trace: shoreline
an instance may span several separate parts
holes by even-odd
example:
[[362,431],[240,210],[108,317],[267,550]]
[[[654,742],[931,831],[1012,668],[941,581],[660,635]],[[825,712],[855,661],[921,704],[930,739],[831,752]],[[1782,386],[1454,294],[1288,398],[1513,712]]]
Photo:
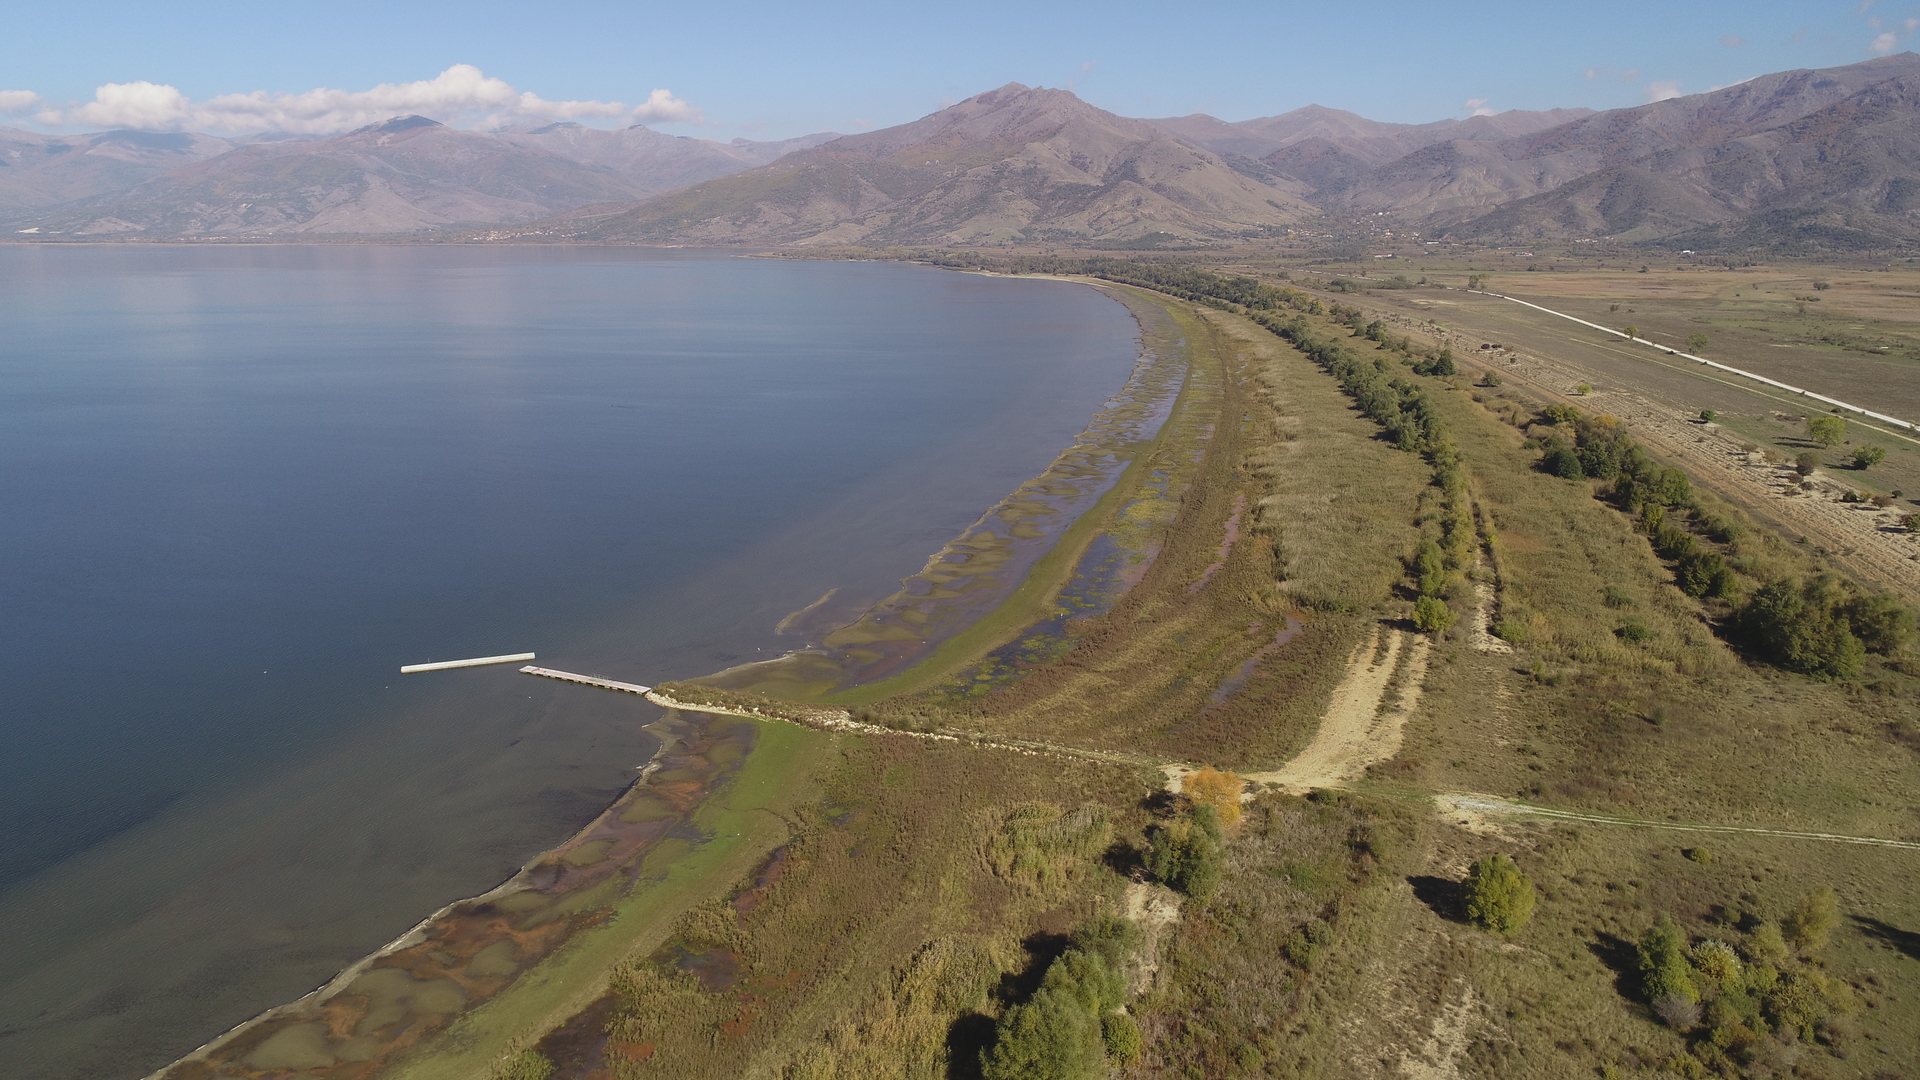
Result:
[[[720,807],[714,796],[733,787],[742,771],[773,768],[783,790],[805,779],[797,763],[769,764],[761,743],[780,743],[792,748],[813,738],[795,725],[770,723],[779,718],[684,706],[671,697],[647,695],[670,711],[646,727],[661,743],[638,776],[609,806],[564,842],[533,857],[505,881],[476,896],[453,900],[300,998],[262,1011],[151,1074],[145,1080],[264,1075],[275,1068],[329,1069],[351,1065],[355,1076],[369,1075],[368,1068],[391,1075],[435,1077],[442,1043],[456,1037],[466,1059],[475,1040],[516,1047],[518,1036],[476,1033],[481,1014],[510,1011],[501,1003],[535,981],[551,990],[557,965],[578,965],[587,938],[625,914],[645,924],[635,935],[663,929],[702,893],[730,886],[742,873],[736,842],[745,832],[727,835],[697,828],[702,819],[715,826],[728,816],[771,807]],[[1004,609],[1042,606],[1070,580],[1076,563],[1112,508],[1143,455],[1122,462],[1044,550],[1037,553],[991,603],[971,613],[954,632],[902,669],[842,690],[890,684],[931,667],[934,679],[958,656],[985,651],[976,640],[952,651],[947,648]],[[415,980],[445,980],[461,990],[461,1007],[444,1013],[425,1032],[410,1024],[402,1038],[377,1047],[352,1033],[370,1018],[383,987],[362,985],[382,971],[409,968]],[[537,894],[554,898],[542,907],[564,908],[567,930],[516,935],[498,928],[490,940],[461,939],[464,955],[437,948],[464,923],[490,920],[503,926]],[[990,518],[1088,446],[1085,433],[1040,476],[1009,495],[929,559],[927,573]],[[1088,429],[1093,432],[1153,364],[1142,313],[1135,305],[1121,301],[1139,328],[1142,355],[1126,385],[1107,402]],[[1127,443],[1155,447],[1177,412],[1192,371],[1182,354],[1176,386],[1144,438]],[[674,812],[661,817],[635,807],[655,797],[666,797]],[[995,740],[993,746],[1024,754],[1059,753],[1058,749],[1020,746]],[[365,996],[369,1004],[356,1019],[337,1000]],[[907,734],[851,721],[847,732]],[[507,941],[514,942],[505,975],[493,974]],[[687,882],[702,861],[717,862],[702,881]],[[904,590],[877,603],[854,624],[907,594]],[[1063,279],[1098,288],[1119,300],[1111,283]],[[1032,619],[993,632],[1011,638]],[[715,745],[744,744],[737,754],[715,751]],[[707,771],[689,790],[684,773],[702,771]],[[631,940],[605,968],[635,951]],[[1071,755],[1117,761],[1096,750]],[[752,734],[716,732],[716,728],[749,728]],[[682,718],[685,712],[708,718],[704,724]],[[765,665],[807,653],[805,647]],[[569,868],[599,871],[578,873],[568,882]],[[436,954],[463,962],[459,965],[440,962]],[[795,737],[768,736],[783,728]],[[539,937],[528,957],[528,937]],[[398,956],[401,964],[377,966]],[[656,901],[644,916],[638,909]]]

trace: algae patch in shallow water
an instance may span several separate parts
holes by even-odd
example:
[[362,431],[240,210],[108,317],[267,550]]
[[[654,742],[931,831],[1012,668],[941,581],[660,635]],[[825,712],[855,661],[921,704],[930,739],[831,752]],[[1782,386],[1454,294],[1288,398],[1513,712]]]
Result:
[[[1165,312],[1152,304],[1128,303],[1143,327],[1140,357],[1126,386],[1107,402],[1072,447],[1061,454],[1044,473],[1019,487],[933,556],[891,596],[873,606],[852,623],[826,634],[818,644],[773,660],[740,666],[699,681],[794,700],[812,700],[896,675],[927,659],[936,649],[1009,600],[1039,561],[1113,488],[1142,452],[1150,452],[1192,375],[1185,338],[1178,336]],[[1165,529],[1178,507],[1138,499],[1127,511],[1153,520],[1127,523],[1124,527]],[[788,627],[812,608],[791,614],[780,626]]]

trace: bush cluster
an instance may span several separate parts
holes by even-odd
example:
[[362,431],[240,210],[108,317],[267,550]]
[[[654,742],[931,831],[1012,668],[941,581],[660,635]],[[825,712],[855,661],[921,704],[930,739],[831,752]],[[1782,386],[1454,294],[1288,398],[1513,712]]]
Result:
[[981,1071],[986,1080],[1086,1080],[1106,1074],[1112,1066],[1131,1066],[1142,1054],[1143,1040],[1135,1021],[1122,1010],[1126,999],[1125,964],[1140,942],[1139,929],[1126,920],[1109,916],[1090,921],[1075,931],[1068,949],[1048,966],[1038,990],[1026,1001],[1012,1006],[996,1025],[994,1042],[982,1056]]
[[1791,578],[1771,582],[1761,587],[1735,612],[1734,627],[1752,651],[1768,662],[1791,671],[1831,678],[1846,678],[1859,673],[1868,652],[1891,655],[1905,648],[1915,635],[1915,613],[1889,596],[1863,593],[1851,583],[1829,574],[1806,580]]
[[1690,596],[1725,600],[1735,605],[1729,625],[1733,637],[1758,659],[1788,670],[1828,678],[1846,678],[1858,673],[1868,652],[1891,655],[1905,648],[1915,636],[1915,613],[1889,596],[1868,594],[1838,577],[1768,579],[1763,567],[1747,564],[1744,568],[1761,583],[1742,603],[1738,599],[1743,587],[1734,562],[1702,542],[1732,543],[1737,538],[1734,526],[1703,513],[1682,470],[1657,465],[1612,416],[1588,416],[1570,406],[1554,405],[1542,410],[1538,418],[1549,430],[1536,437],[1543,450],[1541,469],[1569,479],[1595,478],[1608,482],[1607,494],[1619,508],[1635,516],[1657,552],[1674,566],[1675,584]]
[[1768,1065],[1791,1059],[1791,1045],[1834,1036],[1836,1022],[1854,1007],[1853,995],[1845,983],[1826,974],[1818,957],[1838,919],[1837,901],[1831,889],[1821,888],[1806,896],[1780,925],[1748,916],[1741,920],[1742,931],[1730,927],[1729,940],[1705,936],[1695,941],[1665,913],[1638,942],[1639,982],[1643,998],[1662,1021],[1691,1037],[1685,1071],[1702,1067],[1731,1074],[1748,1065]]

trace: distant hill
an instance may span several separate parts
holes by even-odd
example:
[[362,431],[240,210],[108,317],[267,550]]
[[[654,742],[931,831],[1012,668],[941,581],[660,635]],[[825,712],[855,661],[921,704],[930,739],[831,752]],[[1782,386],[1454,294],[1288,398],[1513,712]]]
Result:
[[[1634,140],[1635,152],[1613,154],[1614,161],[1548,192],[1510,203],[1454,229],[1456,235],[1561,238],[1602,235],[1638,240],[1674,237],[1700,245],[1857,247],[1920,239],[1920,63],[1907,63],[1910,73],[1879,81],[1813,111],[1800,111],[1808,97],[1831,97],[1838,87],[1819,87],[1814,95],[1798,93],[1821,81],[1797,72],[1782,94],[1757,86],[1754,94],[1738,94],[1745,86],[1707,96],[1681,132],[1662,139]],[[1638,135],[1645,129],[1623,123],[1620,128]]]
[[1216,155],[1148,122],[1116,116],[1086,103],[1067,91],[1031,88],[1015,83],[967,100],[906,125],[842,138],[785,156],[773,164],[654,200],[622,214],[577,221],[567,235],[580,239],[754,245],[878,243],[976,244],[1006,241],[1133,242],[1158,233],[1181,239],[1254,235],[1317,213],[1295,194],[1237,173]]
[[1118,117],[1063,91],[1009,84],[904,125],[846,137],[825,133],[776,142],[714,142],[632,127],[614,132],[566,122],[532,124],[493,133],[451,129],[422,116],[402,117],[335,137],[218,138],[198,134],[116,131],[67,138],[0,129],[0,228],[46,236],[207,237],[304,234],[466,234],[479,225],[548,240],[743,246],[1053,243],[1099,248],[1175,246],[1275,235],[1297,224],[1382,215],[1406,231],[1488,241],[1604,238],[1708,248],[1860,248],[1920,242],[1920,56],[1908,52],[1842,67],[1775,73],[1716,90],[1627,109],[1518,111],[1417,124],[1385,123],[1319,105],[1235,123],[1200,114],[1150,120]]
[[1230,123],[1202,114],[1148,121],[1190,143],[1219,154],[1242,171],[1294,181],[1319,195],[1341,189],[1349,180],[1425,146],[1447,141],[1499,141],[1548,129],[1594,114],[1590,109],[1559,109],[1541,112],[1515,111],[1415,125],[1377,122],[1346,111],[1311,105],[1280,115]]
[[190,133],[162,133],[120,130],[81,136],[51,136],[0,127],[0,215],[125,190],[159,174],[229,152],[237,145],[234,141]]
[[1487,220],[1462,230],[1462,235],[1489,235],[1521,224],[1510,215],[1488,216],[1494,208],[1582,181],[1565,199],[1607,199],[1612,205],[1636,205],[1637,240],[1701,219],[1696,196],[1712,197],[1702,189],[1684,197],[1661,181],[1639,177],[1660,161],[1691,155],[1712,156],[1715,148],[1813,113],[1887,79],[1920,70],[1920,57],[1906,54],[1835,69],[1778,73],[1717,91],[1602,113],[1532,135],[1493,144],[1450,142],[1435,144],[1363,176],[1328,203],[1342,209],[1384,209],[1425,220],[1429,226]]
[[424,117],[410,115],[327,139],[259,140],[243,145],[199,135],[112,132],[56,153],[34,145],[48,137],[6,132],[0,150],[39,163],[9,188],[0,172],[0,219],[50,235],[140,235],[179,236],[403,233],[471,223],[521,222],[600,202],[622,204],[754,167],[794,149],[835,137],[830,133],[777,143],[719,142],[670,136],[640,126],[610,132],[564,122],[499,133],[456,130]]

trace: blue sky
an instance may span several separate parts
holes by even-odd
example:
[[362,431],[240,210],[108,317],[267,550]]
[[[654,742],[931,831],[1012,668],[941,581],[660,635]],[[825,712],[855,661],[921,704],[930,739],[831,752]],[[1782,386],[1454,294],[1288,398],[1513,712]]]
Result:
[[1844,65],[1910,47],[1920,20],[1916,3],[1622,0],[1602,5],[1483,0],[1477,3],[1319,2],[1058,3],[981,0],[960,4],[735,2],[731,4],[427,2],[292,4],[70,0],[15,8],[5,19],[12,45],[0,67],[0,123],[62,131],[106,127],[336,130],[384,111],[420,111],[451,122],[481,126],[552,114],[610,127],[640,119],[661,130],[713,138],[778,138],[820,130],[857,131],[904,122],[1008,81],[1067,88],[1121,115],[1160,116],[1202,112],[1237,121],[1318,103],[1389,121],[1423,122],[1484,109],[1635,106],[1656,96],[1697,92],[1779,69]]

